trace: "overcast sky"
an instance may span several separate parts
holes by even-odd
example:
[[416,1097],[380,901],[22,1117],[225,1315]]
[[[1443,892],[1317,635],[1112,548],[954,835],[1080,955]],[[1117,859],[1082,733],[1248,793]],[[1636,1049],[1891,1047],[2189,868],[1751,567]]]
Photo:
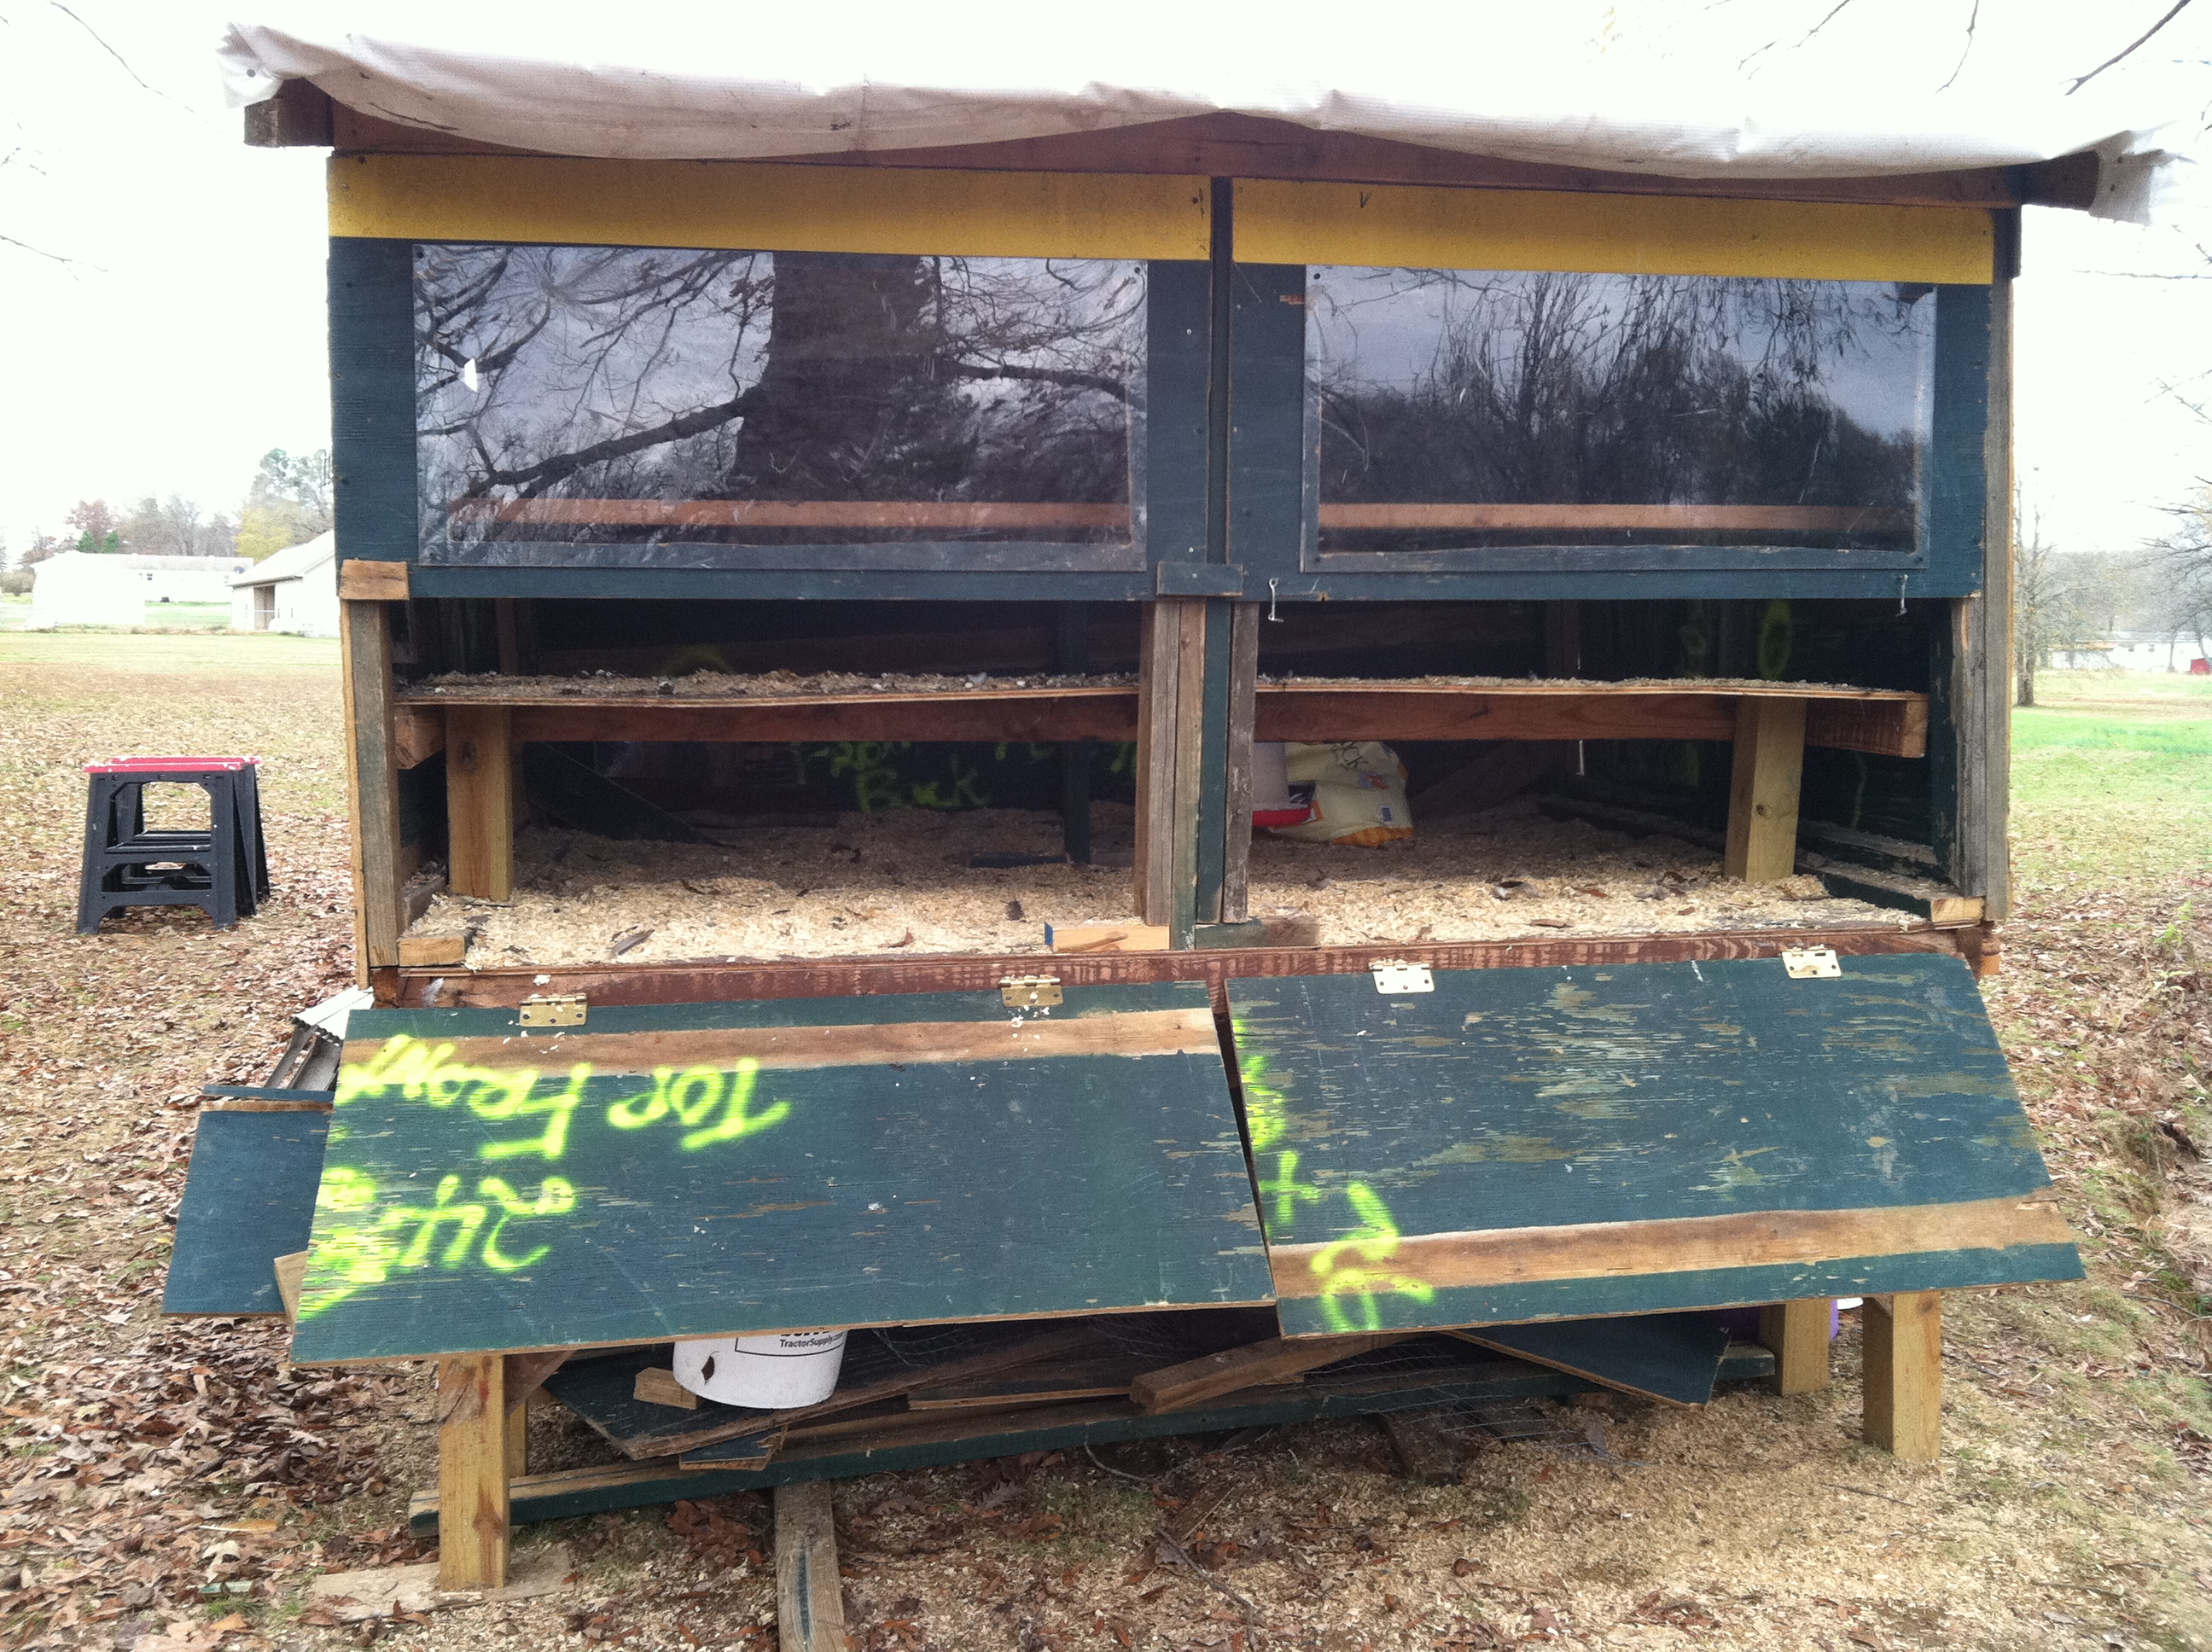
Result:
[[[0,384],[0,531],[18,555],[35,528],[54,532],[77,499],[182,493],[210,509],[234,509],[262,452],[328,445],[320,151],[246,149],[238,112],[223,107],[211,53],[228,16],[256,16],[255,8],[163,0],[0,0],[0,284],[8,318]],[[2212,189],[2197,185],[2169,223],[2147,230],[2041,209],[2028,213],[2021,301],[2018,452],[2028,496],[2051,537],[2072,549],[2125,549],[2164,531],[2161,513],[2212,472],[2212,428],[2181,401],[2212,401]],[[1939,82],[1960,57],[1974,0],[1852,0],[1814,40],[1802,40],[1835,0],[1655,0],[1617,9],[1557,0],[1589,16],[1593,41],[1711,54],[1739,27],[1748,51],[1776,39],[1778,53],[1886,64],[1885,75]],[[1967,73],[1990,78],[2017,62],[2023,93],[2052,91],[2051,72],[2087,70],[2150,24],[2171,0],[2119,0],[2088,9],[2051,0],[2010,0],[1981,18]],[[2185,117],[2169,143],[2198,151],[2212,95],[2212,0],[2204,0],[2099,85],[2156,113]]]

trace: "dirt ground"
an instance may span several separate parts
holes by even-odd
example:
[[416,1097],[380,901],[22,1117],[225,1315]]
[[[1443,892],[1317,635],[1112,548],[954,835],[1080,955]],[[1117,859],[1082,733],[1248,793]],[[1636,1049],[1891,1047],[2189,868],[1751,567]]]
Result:
[[[2056,703],[2021,720],[2015,834],[2023,894],[1990,996],[2092,1273],[2087,1282],[1950,1298],[1944,1457],[1907,1467],[1856,1443],[1857,1333],[1847,1319],[1827,1393],[1787,1401],[1747,1386],[1698,1412],[1553,1407],[1516,1443],[1453,1421],[1469,1455],[1456,1483],[1424,1486],[1401,1475],[1376,1427],[1364,1420],[873,1477],[836,1488],[851,1644],[859,1649],[1226,1649],[1744,1648],[2212,1649],[2212,1409],[2205,1387],[2212,1296],[2212,1181],[2196,1156],[2212,1139],[2208,900],[2212,699],[2174,697],[2171,683],[2100,677],[2047,683]],[[599,1516],[522,1532],[517,1563],[562,1542],[574,1570],[556,1595],[337,1625],[303,1598],[313,1573],[426,1558],[404,1529],[405,1497],[434,1473],[427,1371],[292,1372],[268,1322],[163,1321],[159,1294],[198,1085],[264,1073],[293,1011],[347,982],[349,944],[335,650],[289,638],[0,636],[0,1648],[265,1649],[768,1648],[775,1636],[767,1506],[749,1496]],[[192,914],[136,914],[90,938],[71,933],[84,759],[154,748],[260,753],[276,889],[263,915],[224,935]],[[549,1464],[592,1449],[557,1413],[540,1413],[532,1448]]]

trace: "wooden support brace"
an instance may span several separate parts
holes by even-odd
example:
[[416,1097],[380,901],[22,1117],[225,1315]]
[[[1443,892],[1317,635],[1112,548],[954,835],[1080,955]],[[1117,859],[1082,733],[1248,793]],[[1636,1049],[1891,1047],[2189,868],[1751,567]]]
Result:
[[347,726],[356,956],[356,985],[368,985],[369,969],[398,964],[398,937],[403,926],[394,705],[392,696],[391,641],[385,604],[377,601],[349,601],[341,604],[343,704]]
[[1176,946],[1189,946],[1194,925],[1206,605],[1203,599],[1170,598],[1146,606],[1140,647],[1135,903],[1145,924],[1167,926]]
[[503,902],[512,897],[514,867],[514,769],[510,711],[503,706],[455,706],[448,708],[447,738],[449,884],[455,894]]
[[1830,1330],[1834,1305],[1830,1298],[1799,1300],[1766,1305],[1761,1310],[1758,1340],[1776,1356],[1776,1370],[1771,1380],[1776,1392],[1784,1394],[1807,1394],[1825,1389],[1830,1383]]
[[509,1537],[509,1430],[504,1397],[504,1361],[496,1354],[446,1358],[439,1364],[440,1588],[450,1590],[503,1588],[506,1584]]
[[774,1497],[777,1609],[780,1652],[848,1652],[830,1485],[823,1481],[777,1486]]
[[1756,884],[1780,882],[1794,873],[1807,710],[1804,700],[1747,695],[1739,701],[1723,867],[1726,876]]
[[1942,1386],[1942,1292],[1928,1291],[1868,1298],[1863,1308],[1863,1438],[1905,1461],[1935,1461],[1940,1455]]

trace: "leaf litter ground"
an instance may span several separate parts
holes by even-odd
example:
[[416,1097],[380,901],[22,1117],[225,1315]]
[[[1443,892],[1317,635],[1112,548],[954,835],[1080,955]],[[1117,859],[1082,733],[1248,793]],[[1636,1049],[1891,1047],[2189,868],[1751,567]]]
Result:
[[[2212,1248],[2206,902],[2212,756],[2171,726],[2212,714],[2212,700],[2174,700],[2171,681],[2046,678],[2051,705],[2021,718],[2014,826],[2022,894],[1991,999],[2092,1271],[2087,1283],[1952,1298],[1944,1460],[1907,1467],[1856,1444],[1856,1329],[1847,1316],[1830,1392],[1787,1401],[1746,1387],[1695,1414],[1615,1403],[1437,1419],[1466,1454],[1455,1483],[1422,1485],[1400,1474],[1376,1427],[1362,1420],[875,1476],[836,1488],[850,1633],[858,1649],[1481,1649],[1500,1647],[2212,1648],[2212,1410],[2205,1400]],[[579,1568],[564,1596],[340,1625],[305,1600],[313,1574],[428,1558],[404,1528],[405,1497],[435,1473],[428,1370],[290,1372],[269,1322],[163,1321],[159,1293],[199,1084],[265,1074],[295,1011],[349,981],[349,892],[335,648],[296,639],[81,635],[0,638],[0,841],[9,845],[0,951],[0,1647],[258,1648],[766,1648],[775,1640],[768,1504],[749,1495],[561,1522],[521,1532],[518,1556],[565,1541]],[[89,938],[71,933],[84,759],[152,748],[262,754],[276,892],[262,915],[225,935],[192,913],[135,914]],[[554,1410],[533,1417],[534,1467],[592,1461],[598,1443]],[[2131,718],[2168,732],[2131,741]]]

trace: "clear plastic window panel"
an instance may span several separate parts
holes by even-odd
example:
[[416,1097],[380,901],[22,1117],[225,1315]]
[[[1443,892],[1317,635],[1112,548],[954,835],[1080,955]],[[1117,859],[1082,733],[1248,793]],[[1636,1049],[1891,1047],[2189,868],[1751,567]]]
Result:
[[422,245],[416,250],[417,458],[422,544],[434,561],[500,546],[694,547],[932,542],[1036,542],[1119,547],[1141,542],[1146,270],[1137,262],[482,245]]
[[1935,300],[1928,285],[1760,278],[1322,267],[1310,270],[1306,328],[1309,443],[1321,552],[1400,552],[1540,545],[1754,545],[1911,551],[1920,544],[1923,459],[1931,433]]

